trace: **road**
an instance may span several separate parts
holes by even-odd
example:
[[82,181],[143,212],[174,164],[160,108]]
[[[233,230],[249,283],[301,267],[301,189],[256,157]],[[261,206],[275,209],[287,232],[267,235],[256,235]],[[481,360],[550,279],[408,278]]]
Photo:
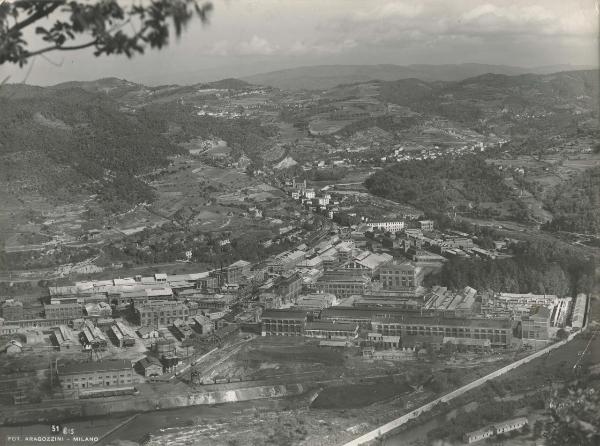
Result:
[[541,357],[549,353],[553,350],[571,341],[579,332],[569,336],[567,340],[556,343],[535,352],[530,355],[463,386],[424,405],[353,440],[343,446],[358,446],[373,441],[405,424],[409,421],[417,418],[424,412],[432,410],[437,404],[448,402],[481,385],[529,362],[534,359]]

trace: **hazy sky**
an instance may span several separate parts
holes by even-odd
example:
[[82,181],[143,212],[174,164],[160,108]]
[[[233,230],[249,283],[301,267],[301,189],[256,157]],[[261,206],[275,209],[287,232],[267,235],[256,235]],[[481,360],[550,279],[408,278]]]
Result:
[[[38,57],[31,68],[27,83],[43,85],[52,84],[68,80],[88,80],[112,76],[152,85],[172,83],[191,83],[228,77],[239,77],[260,72],[305,65],[328,64],[439,64],[472,62],[524,66],[536,66],[562,64],[597,65],[598,53],[598,0],[315,0],[213,0],[214,9],[207,26],[195,21],[177,42],[174,37],[168,48],[129,59],[117,56],[94,58],[91,49],[66,53],[48,53],[49,60]],[[28,72],[4,65],[0,69],[0,78],[10,75],[10,82],[21,82]]]

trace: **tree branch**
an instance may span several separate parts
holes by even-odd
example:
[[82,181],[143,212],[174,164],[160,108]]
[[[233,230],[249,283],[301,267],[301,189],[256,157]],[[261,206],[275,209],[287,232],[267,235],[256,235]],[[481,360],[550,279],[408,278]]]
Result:
[[87,48],[95,45],[100,41],[96,39],[87,43],[79,45],[69,46],[59,46],[55,45],[40,49],[33,52],[28,52],[26,57],[30,57],[42,54],[53,50],[64,51],[77,50]]
[[8,34],[10,34],[20,30],[45,17],[54,11],[60,6],[64,4],[64,0],[59,2],[56,2],[45,8],[43,7],[40,8],[34,13],[22,21],[15,24],[8,30]]

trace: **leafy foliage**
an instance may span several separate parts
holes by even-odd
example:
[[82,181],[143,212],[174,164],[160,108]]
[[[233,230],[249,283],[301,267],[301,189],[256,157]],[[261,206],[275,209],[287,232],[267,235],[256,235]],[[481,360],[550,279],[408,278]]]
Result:
[[600,233],[600,167],[593,167],[583,172],[570,181],[561,184],[555,187],[545,200],[545,204],[554,215],[554,219],[547,225],[547,229],[596,234]]
[[244,118],[230,119],[222,119],[209,116],[197,116],[197,111],[192,105],[185,105],[175,102],[170,103],[152,104],[142,109],[140,113],[160,131],[168,134],[175,142],[188,141],[193,138],[219,138],[227,142],[228,146],[232,148],[234,158],[238,158],[243,151],[258,166],[262,165],[261,154],[269,143],[267,139],[275,135],[277,130],[274,126],[264,125],[257,119]]
[[476,156],[471,156],[458,159],[444,159],[414,160],[399,164],[394,164],[374,174],[364,182],[370,192],[376,195],[399,202],[409,203],[426,211],[443,211],[449,209],[453,201],[457,200],[479,202],[498,202],[510,197],[510,189],[504,184],[502,176],[492,167],[486,164],[483,158]]
[[497,125],[502,128],[509,122],[510,126],[511,140],[528,134],[534,129],[545,135],[567,135],[577,131],[577,121],[581,118],[575,118],[569,109],[574,102],[595,114],[598,106],[598,76],[596,70],[581,70],[545,75],[530,74],[515,76],[489,74],[473,77],[457,82],[426,82],[416,79],[403,79],[396,81],[380,83],[380,100],[405,106],[420,113],[438,115],[454,121],[466,124],[482,132],[493,131]]
[[513,247],[514,257],[505,259],[493,260],[465,259],[454,258],[445,263],[439,276],[432,276],[427,280],[455,289],[459,289],[470,286],[480,290],[490,289],[496,291],[520,293],[537,293],[556,294],[560,296],[569,295],[575,295],[579,292],[589,293],[593,285],[595,266],[593,259],[582,258],[574,252],[561,250],[554,245],[543,243],[522,243]]
[[552,412],[552,421],[547,423],[545,435],[548,445],[553,446],[568,444],[574,444],[584,446],[597,445],[600,441],[600,419],[597,415],[600,411],[600,396],[596,389],[579,385],[555,393],[551,402]]
[[[152,201],[154,192],[137,176],[148,171],[168,164],[167,156],[181,152],[181,148],[177,147],[161,134],[158,128],[142,114],[135,115],[123,113],[114,101],[102,95],[90,93],[77,88],[56,90],[48,89],[41,94],[34,94],[29,97],[11,97],[12,92],[11,85],[6,85],[0,98],[0,156],[10,156],[28,153],[40,153],[55,166],[69,166],[74,175],[62,178],[64,184],[73,190],[85,189],[99,195],[100,200],[112,211],[119,211],[132,204]],[[10,165],[0,165],[0,178],[7,179],[7,184],[11,184],[12,174]],[[49,166],[30,166],[28,174],[35,177],[37,168],[42,172]],[[53,194],[55,190],[41,190],[46,195]],[[28,179],[19,178],[22,182]]]
[[[23,66],[30,57],[52,51],[66,51],[93,47],[95,56],[117,54],[125,54],[128,58],[137,53],[143,53],[146,47],[161,48],[168,43],[169,33],[168,21],[172,20],[176,35],[179,36],[188,22],[196,15],[205,23],[213,5],[209,3],[200,6],[196,0],[155,0],[145,3],[132,4],[129,8],[125,8],[116,0],[99,0],[94,2],[57,0],[47,1],[25,1],[3,2],[0,6],[0,65],[8,62]],[[30,44],[24,39],[24,30],[37,24],[35,31],[47,45],[38,49],[30,50]],[[52,23],[47,26],[38,25],[47,21]]]

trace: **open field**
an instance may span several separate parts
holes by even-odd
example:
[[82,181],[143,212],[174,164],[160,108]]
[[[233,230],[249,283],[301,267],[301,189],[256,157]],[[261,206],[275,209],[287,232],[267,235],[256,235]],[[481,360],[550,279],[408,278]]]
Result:
[[378,401],[390,399],[410,392],[410,387],[405,383],[398,383],[392,379],[382,380],[367,384],[352,384],[329,387],[320,392],[318,396],[310,407],[321,409],[339,409],[361,407],[369,405]]

